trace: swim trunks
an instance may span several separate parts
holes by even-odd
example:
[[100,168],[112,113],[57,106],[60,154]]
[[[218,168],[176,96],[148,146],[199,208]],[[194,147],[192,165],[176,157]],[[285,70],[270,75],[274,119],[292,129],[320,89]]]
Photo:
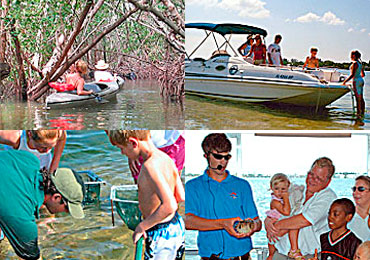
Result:
[[364,94],[363,93],[364,81],[362,77],[358,78],[354,78],[353,81],[353,89],[355,93],[356,96],[360,96]]
[[183,220],[180,215],[176,212],[175,216],[171,220],[167,222],[158,224],[146,231],[147,235],[147,239],[145,241],[145,250],[144,259],[147,260],[151,259],[160,260],[171,260],[175,259],[178,260],[182,259],[185,249],[185,233],[184,224]]

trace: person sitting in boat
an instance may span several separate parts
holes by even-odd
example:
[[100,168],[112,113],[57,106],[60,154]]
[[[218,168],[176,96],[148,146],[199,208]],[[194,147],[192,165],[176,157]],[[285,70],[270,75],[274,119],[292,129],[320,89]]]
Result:
[[342,85],[345,85],[349,80],[353,79],[352,84],[353,90],[355,94],[357,106],[357,118],[361,119],[360,118],[364,117],[365,109],[365,102],[363,96],[364,81],[363,77],[365,77],[365,75],[362,63],[360,57],[361,59],[361,53],[356,50],[351,52],[351,58],[353,62],[350,68],[351,73],[348,78],[343,81]]
[[260,35],[256,35],[255,40],[256,41],[252,46],[250,52],[244,57],[247,58],[253,55],[253,62],[255,65],[266,64],[266,47],[262,42],[261,36]]
[[311,48],[310,52],[311,54],[311,56],[306,58],[306,60],[303,66],[303,68],[307,68],[306,67],[310,69],[314,69],[319,68],[319,59],[316,57],[318,50],[317,48]]
[[87,70],[87,65],[83,60],[79,60],[76,64],[74,70],[70,73],[66,75],[66,83],[69,84],[73,85],[74,89],[77,90],[77,94],[80,95],[89,95],[93,93],[93,90],[84,90],[85,81],[83,77],[80,75],[86,74]]
[[281,48],[279,44],[281,42],[282,38],[282,36],[278,34],[278,35],[275,36],[274,43],[270,44],[267,51],[268,55],[268,57],[269,65],[274,66],[279,66],[283,65],[283,61],[281,55]]
[[111,82],[116,80],[114,76],[108,71],[109,65],[107,62],[106,64],[104,60],[99,60],[95,66],[96,71],[94,73],[94,77],[96,82]]
[[[239,53],[244,57],[249,53],[251,49],[254,42],[253,35],[249,35],[248,34],[247,41],[242,44],[238,49]],[[253,60],[253,53],[251,57]]]

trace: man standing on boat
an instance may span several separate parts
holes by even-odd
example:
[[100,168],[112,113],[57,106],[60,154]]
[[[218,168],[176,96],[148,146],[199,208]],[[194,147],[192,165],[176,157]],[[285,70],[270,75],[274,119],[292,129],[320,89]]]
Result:
[[[198,240],[199,254],[202,260],[219,259],[249,259],[249,253],[252,248],[252,243],[251,236],[256,232],[260,231],[262,226],[258,214],[253,198],[252,191],[250,185],[246,180],[233,176],[226,170],[228,162],[231,157],[229,153],[231,150],[231,143],[225,134],[215,133],[209,135],[203,140],[202,145],[204,156],[207,160],[208,166],[203,175],[189,181],[185,185],[186,194],[185,223],[186,229],[193,230],[199,230]],[[253,227],[246,233],[238,233],[234,227],[237,222],[248,219],[255,221]]]
[[40,250],[38,246],[38,231],[36,221],[39,214],[39,208],[44,204],[50,213],[69,212],[75,218],[83,218],[84,214],[81,203],[84,197],[84,184],[82,178],[67,168],[60,168],[56,172],[49,174],[40,172],[40,162],[36,156],[26,151],[10,150],[0,152],[0,227],[9,241],[17,255],[23,259],[27,259],[31,260],[40,258]]
[[283,65],[283,61],[281,55],[281,48],[279,44],[281,41],[282,40],[282,36],[278,34],[275,37],[274,43],[270,44],[267,51],[268,55],[269,66],[270,65],[275,66],[279,66]]
[[[326,157],[320,157],[312,165],[306,177],[306,186],[303,195],[300,211],[302,213],[277,221],[268,217],[265,221],[265,226],[269,240],[274,241],[278,240],[274,245],[278,251],[273,255],[273,260],[286,260],[291,259],[287,256],[290,248],[289,238],[287,232],[292,229],[299,229],[298,242],[298,246],[305,259],[312,258],[316,249],[320,250],[320,235],[330,230],[327,219],[330,206],[332,202],[336,199],[336,195],[334,191],[328,187],[335,172],[335,168],[331,160]],[[303,257],[297,255],[296,260]]]

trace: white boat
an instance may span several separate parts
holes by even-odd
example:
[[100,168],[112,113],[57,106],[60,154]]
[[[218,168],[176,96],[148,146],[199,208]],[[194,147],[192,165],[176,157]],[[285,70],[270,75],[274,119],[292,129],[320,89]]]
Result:
[[[238,24],[189,23],[185,26],[188,29],[192,28],[205,30],[207,36],[187,58],[185,61],[185,90],[187,94],[237,101],[261,103],[273,103],[286,104],[298,106],[322,108],[328,105],[341,97],[350,91],[349,87],[341,85],[340,80],[342,80],[340,73],[334,70],[303,70],[302,68],[284,67],[256,66],[246,61],[233,47],[230,43],[231,34],[259,34],[266,37],[267,32],[261,28]],[[195,58],[190,58],[211,34],[215,40],[214,33],[217,33],[224,37],[225,42],[221,44],[216,43],[217,49],[209,59]],[[233,57],[227,51],[228,46],[233,53]],[[226,39],[225,35],[230,35],[230,38]]]
[[76,90],[72,91],[58,92],[52,94],[46,98],[46,107],[51,108],[58,108],[73,107],[89,105],[93,104],[102,103],[100,104],[106,103],[110,100],[115,99],[120,87],[118,83],[114,81],[115,82],[94,82],[86,85],[92,86],[97,85],[99,90],[94,92],[94,94],[88,95],[77,95]]

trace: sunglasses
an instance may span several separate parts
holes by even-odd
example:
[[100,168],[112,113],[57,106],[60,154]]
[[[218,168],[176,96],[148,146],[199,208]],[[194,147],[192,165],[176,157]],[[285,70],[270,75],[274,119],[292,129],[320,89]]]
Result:
[[368,189],[366,188],[361,186],[357,187],[355,186],[351,188],[354,193],[356,190],[356,189],[360,192],[362,192]]
[[224,160],[228,161],[232,156],[230,154],[226,155],[217,154],[212,152],[211,153],[216,160],[226,159]]

